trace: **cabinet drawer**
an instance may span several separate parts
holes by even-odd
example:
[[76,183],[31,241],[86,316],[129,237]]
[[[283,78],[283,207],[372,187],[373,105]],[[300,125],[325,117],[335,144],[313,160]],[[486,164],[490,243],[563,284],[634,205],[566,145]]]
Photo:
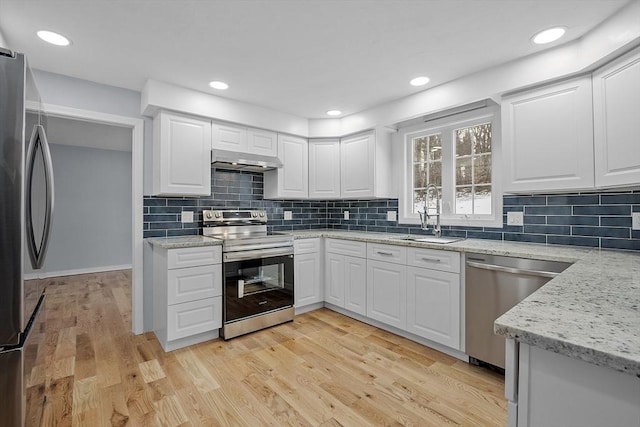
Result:
[[196,267],[168,270],[168,290],[167,301],[169,305],[218,296],[222,294],[222,264],[215,264]]
[[220,264],[222,261],[222,250],[221,246],[206,246],[202,247],[198,247],[174,249],[169,249],[167,257],[168,269],[199,266],[213,264]]
[[313,238],[311,239],[302,239],[294,241],[294,255],[310,253],[315,253],[320,251],[320,238]]
[[201,333],[208,332],[220,328],[222,324],[222,296],[174,305],[168,307],[167,330],[167,337],[168,341],[183,338]]
[[366,258],[366,243],[346,240],[334,239],[326,239],[326,252],[339,254],[358,257],[362,258]]
[[408,255],[407,264],[411,266],[431,269],[455,273],[460,273],[460,253],[452,251],[445,251],[410,247],[408,250]]
[[371,243],[367,243],[367,260],[376,260],[406,265],[407,259],[407,247],[401,246]]

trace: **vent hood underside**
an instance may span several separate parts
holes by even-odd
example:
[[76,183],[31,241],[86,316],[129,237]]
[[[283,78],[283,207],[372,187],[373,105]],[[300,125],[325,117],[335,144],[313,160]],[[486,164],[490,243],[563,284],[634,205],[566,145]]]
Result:
[[282,163],[278,157],[272,156],[259,155],[250,153],[242,153],[231,151],[216,149],[212,149],[211,160],[213,166],[219,168],[257,172],[261,172],[282,167]]

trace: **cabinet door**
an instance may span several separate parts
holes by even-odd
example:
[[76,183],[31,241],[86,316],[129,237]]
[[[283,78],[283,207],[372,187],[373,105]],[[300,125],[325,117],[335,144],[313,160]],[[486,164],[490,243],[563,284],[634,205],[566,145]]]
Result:
[[510,97],[505,99],[502,104],[502,121],[503,133],[502,138],[504,173],[504,192],[534,192],[554,190],[583,189],[594,188],[593,129],[591,78],[582,77]]
[[291,199],[303,199],[308,198],[308,144],[306,139],[287,135],[278,135],[278,155],[284,166],[275,170],[271,170],[264,173],[264,197],[267,199],[282,198]]
[[294,261],[294,283],[295,307],[298,308],[311,304],[323,301],[323,290],[321,286],[322,282],[320,253],[315,253],[295,254]]
[[211,194],[211,170],[210,159],[211,137],[211,125],[210,121],[173,113],[160,112],[154,120],[154,138],[161,141],[154,146],[154,184],[153,195],[198,195],[207,196]]
[[222,296],[178,304],[168,306],[167,329],[167,341],[188,337],[197,334],[212,331],[221,327],[222,323]]
[[340,307],[344,307],[345,293],[345,263],[344,256],[331,253],[325,253],[325,301]]
[[366,315],[366,305],[367,301],[366,296],[367,289],[366,282],[367,278],[366,269],[366,259],[347,256],[344,256],[345,282],[345,293],[344,308],[362,315]]
[[258,129],[248,129],[247,134],[247,149],[249,153],[270,156],[277,156],[278,147],[277,142],[277,133]]
[[335,199],[340,198],[340,140],[313,140],[309,142],[309,199]]
[[211,148],[216,149],[220,149],[241,152],[247,152],[248,145],[247,144],[247,130],[244,128],[221,124],[213,123],[212,126],[212,141]]
[[420,336],[456,349],[460,349],[460,275],[458,274],[408,266],[407,275],[407,330]]
[[631,185],[637,185],[640,181],[640,136],[638,130],[637,122],[640,117],[640,50],[636,49],[634,52],[619,59],[595,72],[593,76],[594,124],[594,135],[596,187],[604,187]]
[[222,294],[222,264],[216,264],[193,267],[168,270],[168,284],[167,302],[169,305],[218,296]]
[[374,186],[375,182],[375,137],[372,132],[366,134],[342,139],[340,145],[340,160],[341,198],[372,197],[376,194]]
[[406,266],[378,261],[369,260],[367,264],[367,316],[371,318],[401,329],[406,329]]

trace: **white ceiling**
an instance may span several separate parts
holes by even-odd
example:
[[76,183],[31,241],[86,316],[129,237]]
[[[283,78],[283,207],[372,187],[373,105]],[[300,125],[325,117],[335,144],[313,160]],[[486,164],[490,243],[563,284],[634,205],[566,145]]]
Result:
[[[11,49],[26,53],[34,68],[140,91],[147,79],[154,79],[310,118],[324,118],[328,109],[339,109],[348,115],[547,48],[533,45],[529,39],[536,31],[559,25],[568,27],[567,35],[553,46],[581,37],[632,0],[199,0],[0,0],[0,31]],[[34,35],[40,28],[64,33],[74,43],[66,49],[45,44]],[[428,75],[433,82],[421,89],[410,86],[407,82],[417,75]],[[230,88],[223,92],[208,88],[208,82],[215,79],[229,83]]]

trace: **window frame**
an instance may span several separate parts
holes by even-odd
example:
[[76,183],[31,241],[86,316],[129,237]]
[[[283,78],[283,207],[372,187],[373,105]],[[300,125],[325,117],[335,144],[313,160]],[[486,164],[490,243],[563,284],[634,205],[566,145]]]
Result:
[[[399,140],[402,145],[401,169],[402,173],[399,195],[399,224],[420,224],[419,214],[413,212],[413,176],[414,170],[413,147],[413,138],[441,133],[442,146],[442,188],[441,225],[450,226],[489,227],[503,227],[503,202],[501,165],[502,161],[501,150],[501,128],[499,107],[493,106],[479,109],[405,127],[399,127],[398,132]],[[455,147],[454,130],[490,122],[492,131],[492,148],[491,153],[492,171],[491,182],[492,190],[491,215],[455,214]]]

